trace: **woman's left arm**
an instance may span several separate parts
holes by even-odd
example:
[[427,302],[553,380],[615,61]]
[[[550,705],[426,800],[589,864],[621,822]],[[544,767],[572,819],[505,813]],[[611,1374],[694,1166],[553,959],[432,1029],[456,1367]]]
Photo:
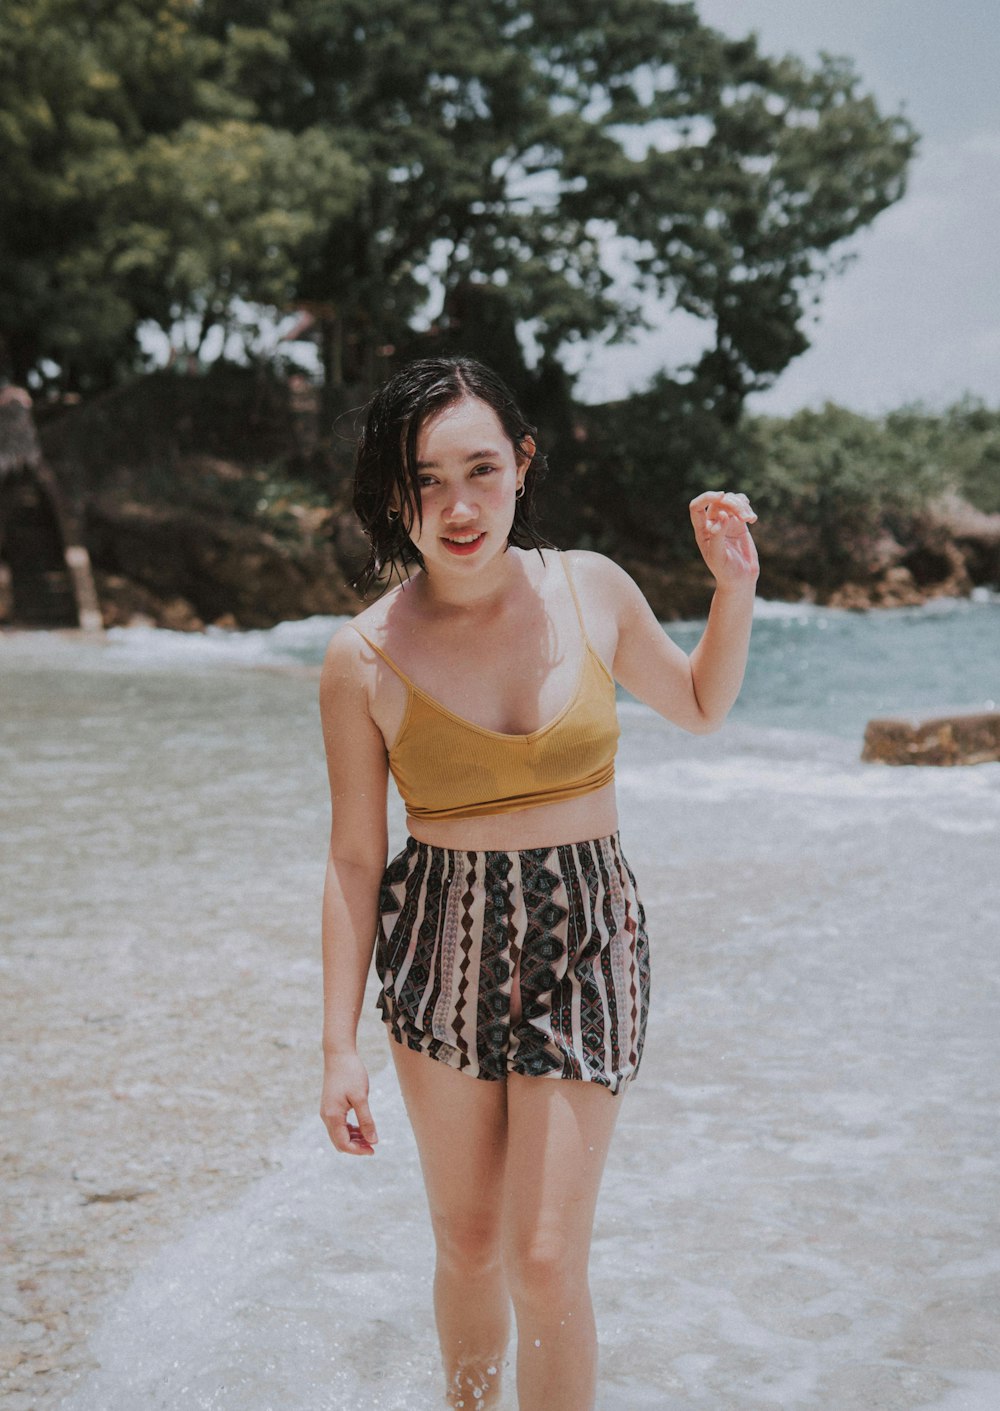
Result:
[[614,676],[632,694],[681,727],[698,734],[719,729],[739,694],[746,665],[759,563],[748,525],[757,519],[745,495],[711,491],[694,498],[689,507],[698,547],[717,584],[705,630],[689,658],[663,631],[637,586],[618,569],[614,593],[618,614],[618,639],[614,662]]

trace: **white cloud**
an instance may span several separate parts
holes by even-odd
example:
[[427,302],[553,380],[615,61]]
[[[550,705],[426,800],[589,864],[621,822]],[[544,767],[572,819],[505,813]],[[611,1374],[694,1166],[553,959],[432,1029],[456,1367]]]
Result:
[[[1000,398],[1000,113],[994,70],[1000,35],[1000,8],[969,0],[843,0],[698,0],[699,17],[735,36],[758,30],[764,53],[796,52],[811,64],[820,50],[852,55],[866,90],[874,91],[884,113],[904,107],[923,138],[907,196],[851,244],[858,257],[845,274],[828,282],[811,336],[813,347],[787,370],[772,391],[754,402],[776,413],[833,399],[861,410],[877,411],[919,398],[937,406],[970,391],[995,404]],[[630,347],[594,353],[580,389],[591,399],[620,396],[644,383],[656,368],[691,356],[692,336],[667,309],[660,308],[661,328]]]
[[[752,399],[752,407],[780,414],[832,400],[862,411],[879,412],[915,399],[941,406],[969,392],[995,403],[1000,395],[1000,186],[1000,133],[977,132],[953,141],[926,142],[914,166],[907,195],[850,244],[857,258],[843,275],[831,278],[824,289],[818,322],[810,327],[811,349],[788,368],[771,392]],[[696,355],[705,337],[699,326],[661,305],[655,307],[659,328],[626,347],[591,350],[579,387],[585,400],[613,399],[642,386],[659,367],[676,365]]]
[[858,258],[846,274],[828,285],[810,351],[794,364],[770,393],[754,400],[757,407],[777,412],[834,399],[859,410],[877,412],[916,398],[938,406],[969,392],[995,402],[1000,391],[1000,268],[995,232],[1000,228],[1000,141],[988,133],[952,142],[928,144],[914,168],[910,192],[898,206],[885,213],[857,244]]

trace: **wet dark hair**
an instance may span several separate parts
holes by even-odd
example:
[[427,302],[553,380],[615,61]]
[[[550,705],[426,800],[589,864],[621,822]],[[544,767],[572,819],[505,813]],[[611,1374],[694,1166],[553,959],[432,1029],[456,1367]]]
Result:
[[[419,474],[416,468],[418,435],[426,419],[470,396],[493,408],[508,439],[519,453],[533,430],[516,404],[512,393],[498,375],[474,358],[423,358],[406,365],[376,392],[365,408],[363,427],[357,443],[353,506],[371,545],[370,555],[354,583],[363,596],[374,584],[386,588],[394,575],[400,579],[411,564],[423,565],[423,559],[409,537],[406,525],[422,521]],[[507,544],[525,548],[553,547],[541,535],[532,517],[535,484],[546,468],[546,457],[535,451],[524,484],[524,493],[515,501],[515,514]],[[388,517],[394,499],[402,510],[396,518]]]

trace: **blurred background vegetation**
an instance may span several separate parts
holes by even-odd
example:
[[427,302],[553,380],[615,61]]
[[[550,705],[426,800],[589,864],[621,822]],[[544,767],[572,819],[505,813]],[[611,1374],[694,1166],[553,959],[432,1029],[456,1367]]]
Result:
[[[630,0],[8,0],[0,13],[0,380],[30,387],[49,456],[91,537],[97,565],[114,572],[110,504],[170,505],[263,528],[280,539],[333,537],[340,569],[349,576],[355,550],[346,521],[354,415],[375,384],[404,358],[461,350],[493,363],[516,389],[550,456],[546,527],[557,543],[595,546],[642,570],[663,612],[698,605],[685,503],[701,487],[741,485],[768,517],[765,591],[833,600],[851,583],[871,601],[900,601],[938,585],[961,591],[992,566],[954,557],[947,544],[975,529],[969,514],[1000,512],[1000,413],[967,402],[939,414],[917,407],[870,419],[833,406],[780,420],[746,416],[746,397],[770,386],[804,349],[823,283],[850,258],[850,238],[902,195],[918,136],[902,115],[881,113],[848,60],[773,58],[700,23],[696,5]],[[663,366],[646,389],[616,404],[580,405],[565,355],[583,339],[621,340],[641,326],[653,295],[704,325],[704,351],[686,366]]]

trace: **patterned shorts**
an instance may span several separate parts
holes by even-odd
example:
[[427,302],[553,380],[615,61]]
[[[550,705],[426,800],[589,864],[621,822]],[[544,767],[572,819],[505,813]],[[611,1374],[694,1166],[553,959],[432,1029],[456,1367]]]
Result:
[[[477,1078],[500,1081],[508,1072],[589,1081],[619,1092],[637,1072],[642,1052],[649,1001],[649,950],[643,909],[616,834],[591,841],[511,852],[449,850],[410,839],[388,866],[382,881],[376,967],[383,986],[377,1003],[394,1039]],[[514,969],[517,962],[522,1014],[512,1024],[510,1014]]]

